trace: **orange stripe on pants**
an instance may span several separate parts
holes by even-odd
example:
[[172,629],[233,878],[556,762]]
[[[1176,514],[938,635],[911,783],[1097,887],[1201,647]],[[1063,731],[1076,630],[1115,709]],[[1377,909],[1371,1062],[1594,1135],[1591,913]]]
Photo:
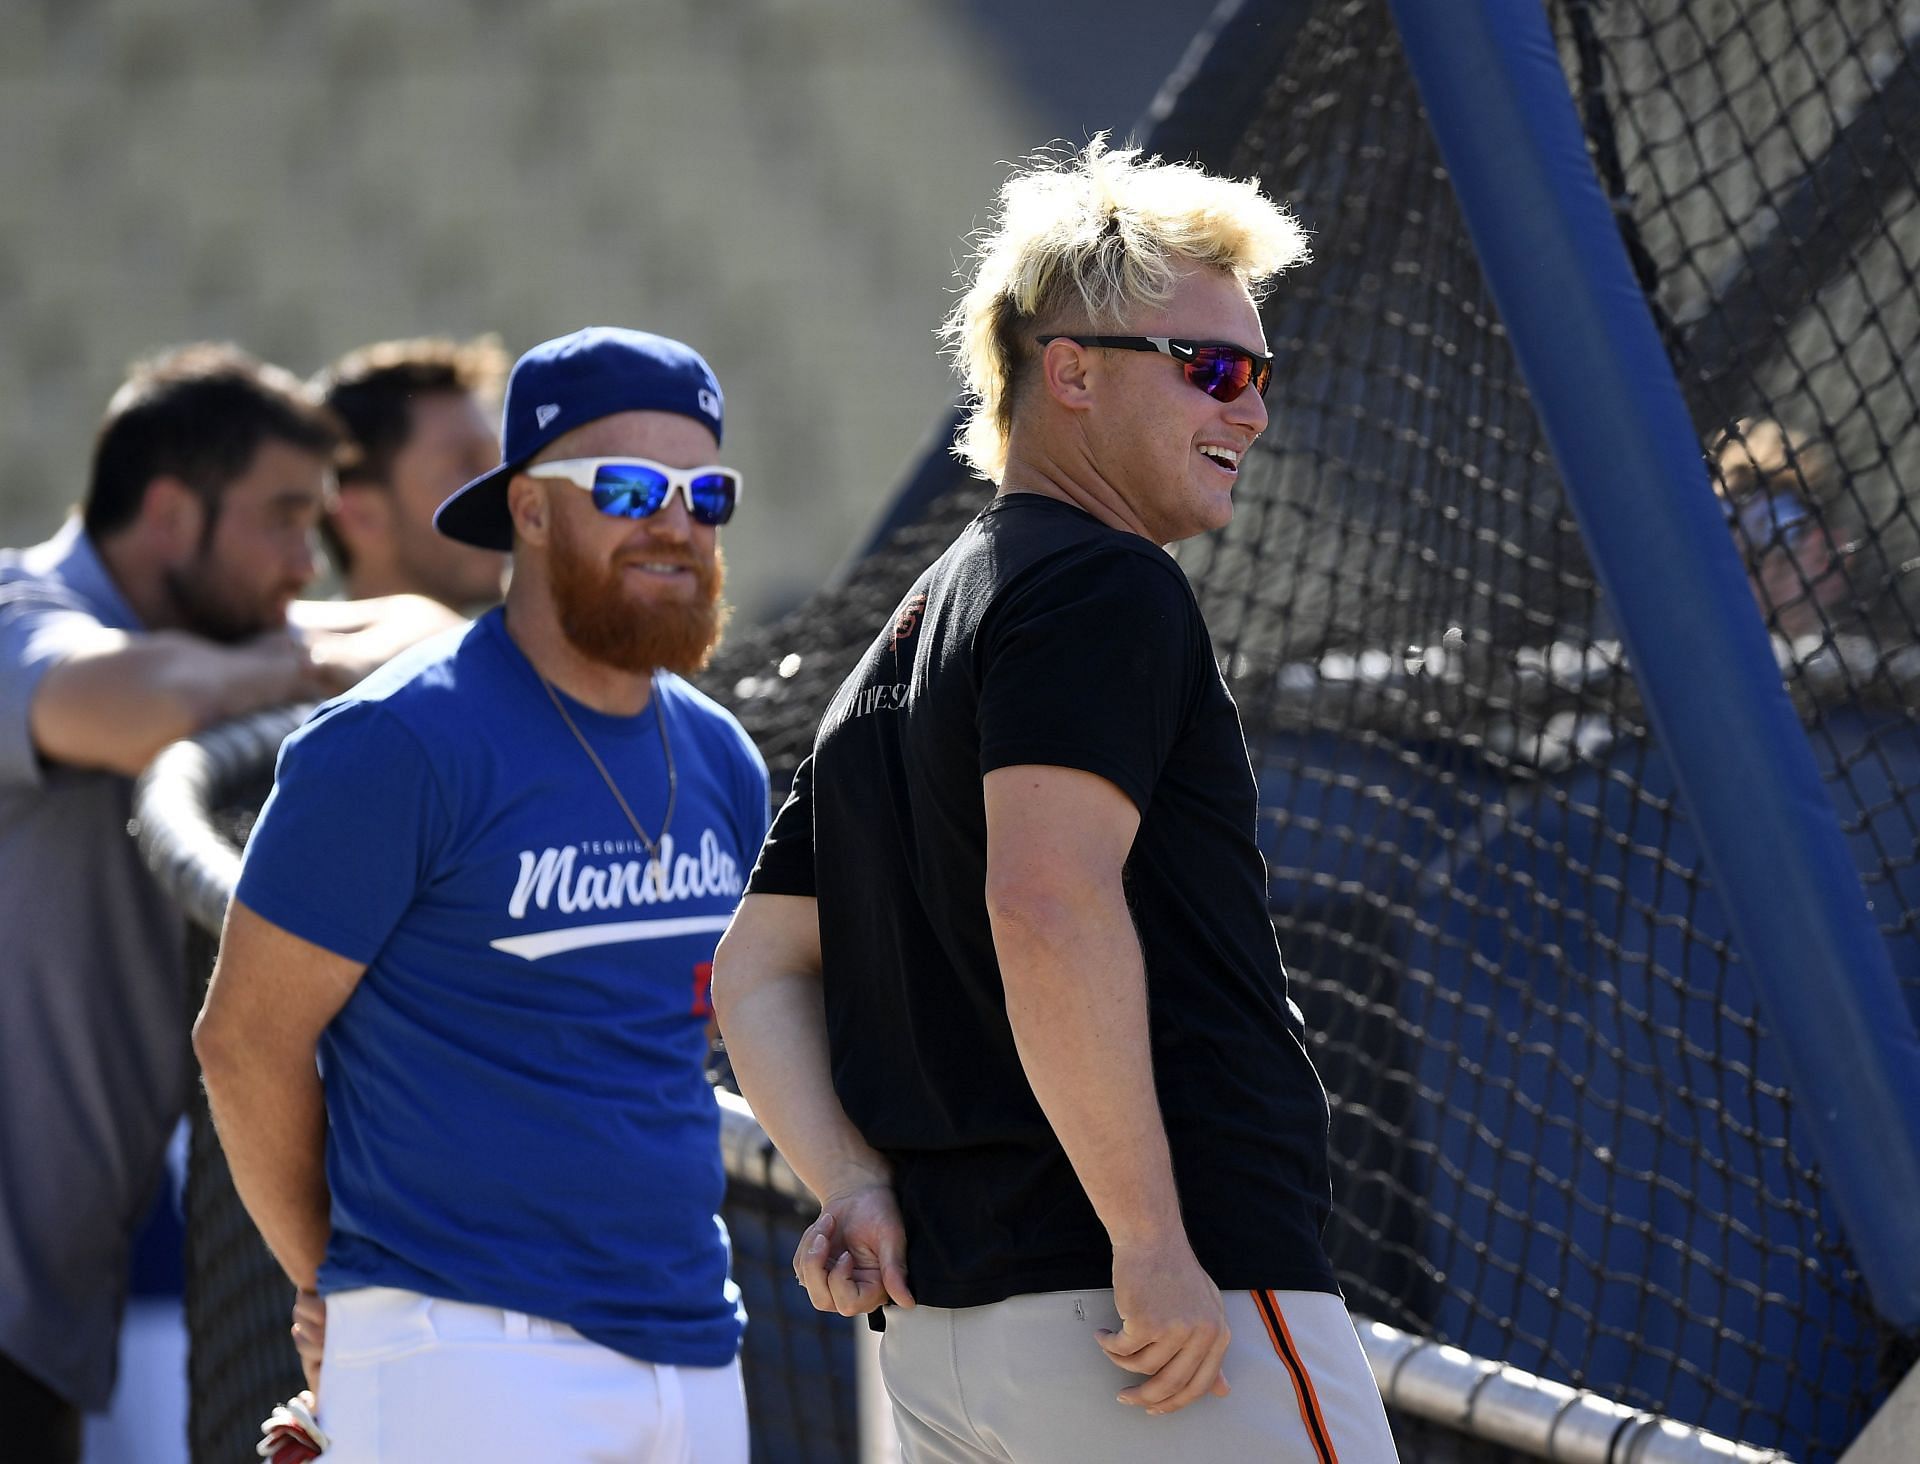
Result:
[[1272,1343],[1291,1379],[1302,1420],[1321,1464],[1338,1464],[1338,1459],[1311,1379],[1294,1343],[1276,1299],[1271,1291],[1263,1290],[1252,1293]]

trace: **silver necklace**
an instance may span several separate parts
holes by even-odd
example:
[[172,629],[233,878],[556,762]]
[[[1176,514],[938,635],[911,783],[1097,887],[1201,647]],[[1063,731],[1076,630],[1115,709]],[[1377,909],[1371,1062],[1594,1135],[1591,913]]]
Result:
[[[554,686],[542,675],[539,679],[555,709],[596,770],[645,849],[654,870],[659,897],[664,900],[668,892],[667,874],[660,853],[660,845],[646,833],[608,769],[568,712]],[[660,835],[661,843],[666,839],[677,800],[677,774],[666,726],[664,710],[659,703],[656,681],[651,683],[650,699],[654,708],[667,772],[668,794]]]

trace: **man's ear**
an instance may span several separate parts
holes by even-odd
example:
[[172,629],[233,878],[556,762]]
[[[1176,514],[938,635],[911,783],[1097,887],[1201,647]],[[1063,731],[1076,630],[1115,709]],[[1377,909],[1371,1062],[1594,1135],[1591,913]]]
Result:
[[1093,369],[1093,352],[1065,338],[1057,338],[1041,348],[1040,367],[1044,389],[1051,398],[1070,410],[1084,410],[1090,405]]
[[551,531],[551,505],[549,493],[541,482],[525,474],[516,474],[507,486],[507,500],[517,537],[529,543],[545,546]]
[[142,496],[137,520],[168,561],[177,562],[196,552],[200,546],[208,514],[208,506],[200,494],[179,477],[172,475],[159,475],[149,481]]

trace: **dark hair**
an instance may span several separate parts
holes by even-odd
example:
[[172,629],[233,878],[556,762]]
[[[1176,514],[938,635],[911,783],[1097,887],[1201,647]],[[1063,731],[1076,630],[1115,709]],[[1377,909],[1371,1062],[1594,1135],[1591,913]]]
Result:
[[344,423],[347,434],[336,468],[342,481],[387,479],[393,460],[411,433],[410,403],[417,396],[440,393],[498,394],[509,364],[498,338],[485,336],[466,342],[437,338],[383,342],[352,351],[317,376],[314,385],[320,401]]
[[184,346],[134,364],[110,402],[96,435],[83,516],[85,530],[97,542],[137,519],[147,486],[158,476],[176,476],[199,494],[216,516],[224,489],[247,471],[263,442],[275,439],[317,454],[329,454],[339,441],[339,428],[329,413],[313,401],[295,377],[228,343],[200,343]]
[[[463,343],[440,337],[381,342],[351,351],[314,378],[314,390],[347,430],[335,464],[341,486],[384,485],[390,478],[393,461],[412,433],[411,401],[422,395],[464,393],[485,397],[498,396],[510,364],[499,338],[488,334]],[[351,553],[329,517],[323,518],[320,531],[332,558],[342,573],[352,570]]]

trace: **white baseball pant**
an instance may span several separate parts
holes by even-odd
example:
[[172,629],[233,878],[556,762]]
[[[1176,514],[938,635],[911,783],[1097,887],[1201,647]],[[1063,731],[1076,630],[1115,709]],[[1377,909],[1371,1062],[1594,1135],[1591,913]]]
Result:
[[480,1464],[749,1464],[748,1427],[739,1363],[714,1369],[650,1364],[624,1356],[559,1323],[503,1309],[453,1302],[395,1288],[364,1288],[329,1295],[317,1419],[330,1438],[325,1464],[410,1464],[438,1458]]
[[1096,1342],[1096,1329],[1120,1327],[1111,1290],[1030,1294],[975,1308],[889,1307],[879,1355],[906,1464],[1053,1464],[1057,1461],[1272,1461],[1276,1464],[1395,1464],[1397,1452],[1377,1387],[1342,1300],[1331,1294],[1298,1291],[1230,1292],[1222,1294],[1233,1335],[1222,1366],[1232,1389],[1226,1397],[1204,1396],[1175,1413],[1156,1417],[1116,1401],[1117,1392],[1142,1380],[1113,1363]]

